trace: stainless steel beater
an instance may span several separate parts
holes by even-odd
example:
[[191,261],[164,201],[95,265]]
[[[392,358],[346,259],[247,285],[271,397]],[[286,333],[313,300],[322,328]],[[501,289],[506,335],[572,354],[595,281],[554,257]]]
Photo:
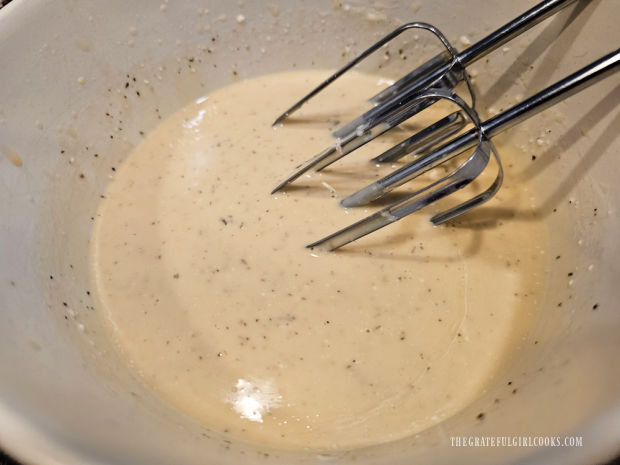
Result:
[[[500,160],[490,138],[507,129],[616,72],[620,69],[620,48],[518,104],[484,122],[480,122],[473,109],[464,107],[473,124],[473,128],[383,178],[347,197],[341,203],[347,207],[361,205],[379,198],[396,188],[454,157],[471,147],[475,147],[473,154],[460,166],[447,175],[366,218],[307,246],[311,248],[320,247],[333,250],[394,222],[470,184],[486,168],[492,153],[498,163],[498,173],[493,183],[485,191],[466,201],[433,216],[430,221],[436,226],[446,222],[489,200],[501,187],[503,173]],[[441,91],[427,91],[420,98],[434,97],[449,99],[460,105],[464,102],[459,97]]]
[[[436,28],[430,24],[419,22],[408,23],[396,29],[378,41],[327,79],[276,119],[274,125],[282,122],[309,100],[342,75],[380,48],[404,32],[411,29],[421,29],[429,31],[438,38],[445,51],[420,66],[369,100],[376,105],[359,117],[336,130],[333,134],[338,142],[301,166],[290,176],[274,189],[275,192],[296,179],[308,170],[313,168],[318,171],[322,169],[415,115],[438,100],[434,98],[418,99],[418,93],[429,88],[452,90],[461,82],[465,81],[470,95],[471,107],[475,109],[475,97],[465,68],[552,15],[576,1],[577,0],[544,0],[537,5],[498,29],[460,53],[455,50],[445,36]],[[465,125],[463,115],[458,113],[447,118],[440,120],[425,132],[425,140],[445,139]],[[413,142],[410,148],[417,147],[423,138],[421,134]]]
[[[438,29],[426,23],[408,23],[389,34],[337,72],[279,117],[274,124],[278,124],[307,101],[360,61],[404,31],[413,28],[427,29],[440,40],[446,50],[370,99],[377,105],[361,116],[334,132],[335,144],[302,165],[272,192],[278,191],[310,169],[320,170],[410,118],[425,108],[442,99],[452,102],[459,109],[403,141],[374,159],[375,162],[393,161],[409,153],[420,155],[416,160],[342,200],[342,205],[346,207],[360,206],[377,199],[394,189],[453,158],[470,148],[475,147],[472,155],[449,174],[393,204],[354,224],[307,246],[311,248],[320,247],[333,250],[400,219],[468,185],[484,171],[492,155],[497,162],[498,169],[494,182],[482,193],[431,218],[432,224],[439,225],[485,202],[494,196],[501,186],[503,178],[501,163],[490,138],[504,130],[572,95],[617,71],[620,65],[620,50],[616,50],[489,120],[481,122],[475,109],[475,97],[464,67],[576,0],[546,0],[459,54]],[[460,81],[465,81],[470,95],[471,106],[453,90]],[[467,125],[474,127],[463,132]],[[456,137],[438,146],[452,136]]]

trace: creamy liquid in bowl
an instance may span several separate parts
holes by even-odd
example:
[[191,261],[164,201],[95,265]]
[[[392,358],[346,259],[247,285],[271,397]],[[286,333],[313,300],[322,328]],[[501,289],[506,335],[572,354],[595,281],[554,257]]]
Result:
[[[319,71],[306,71],[261,77],[224,88],[180,110],[147,137],[117,170],[98,212],[93,244],[92,267],[100,309],[122,354],[147,383],[167,401],[209,427],[242,439],[283,448],[335,449],[382,443],[424,430],[459,411],[477,397],[517,349],[537,311],[547,271],[545,224],[530,218],[480,222],[486,207],[454,224],[437,228],[430,226],[427,212],[413,215],[334,253],[317,253],[303,246],[364,216],[375,208],[343,210],[337,201],[384,173],[367,160],[405,137],[403,132],[372,144],[321,173],[303,177],[285,191],[269,196],[270,190],[297,165],[332,143],[328,130],[360,113],[362,100],[378,90],[377,77],[352,74],[312,102],[283,127],[271,128],[273,118],[326,75]],[[528,211],[529,195],[523,185],[511,183],[509,168],[505,186],[490,206]]]

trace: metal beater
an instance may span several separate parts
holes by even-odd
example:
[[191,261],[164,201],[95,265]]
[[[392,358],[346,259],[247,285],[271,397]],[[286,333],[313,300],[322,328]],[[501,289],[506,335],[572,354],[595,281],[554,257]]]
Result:
[[[369,100],[376,105],[364,114],[335,131],[333,135],[337,140],[333,145],[303,164],[290,176],[276,187],[272,193],[281,189],[311,169],[319,171],[400,124],[439,100],[449,100],[459,109],[420,131],[373,159],[374,162],[391,162],[412,153],[418,156],[414,161],[343,199],[341,203],[344,207],[360,206],[380,198],[387,193],[473,147],[473,154],[447,175],[366,218],[307,246],[334,250],[408,215],[467,186],[487,168],[491,155],[495,158],[498,168],[495,179],[487,189],[466,201],[433,216],[431,222],[438,225],[450,220],[487,201],[495,195],[501,186],[503,178],[501,161],[490,139],[497,134],[593,84],[617,71],[620,65],[620,49],[605,56],[483,123],[475,109],[475,96],[465,67],[577,0],[545,0],[459,54],[442,33],[432,25],[418,22],[408,23],[391,32],[331,76],[279,117],[273,124],[279,124],[336,79],[382,46],[410,28],[430,31],[441,43],[446,50],[414,70]],[[469,95],[470,104],[455,92],[456,85],[464,81]]]

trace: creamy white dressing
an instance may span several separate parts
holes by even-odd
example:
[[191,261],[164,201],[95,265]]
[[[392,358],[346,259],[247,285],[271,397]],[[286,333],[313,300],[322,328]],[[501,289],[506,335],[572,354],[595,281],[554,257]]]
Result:
[[[210,427],[240,439],[284,448],[335,449],[382,443],[421,431],[458,412],[476,398],[517,349],[535,315],[546,276],[545,225],[528,214],[527,201],[512,182],[509,167],[505,186],[494,201],[452,225],[435,228],[428,223],[429,212],[419,212],[334,253],[309,252],[304,246],[372,212],[377,206],[344,211],[337,202],[393,167],[375,167],[368,160],[408,135],[398,131],[368,145],[321,173],[311,173],[276,195],[268,195],[272,188],[297,165],[333,143],[329,130],[359,114],[363,100],[386,83],[378,78],[354,73],[328,90],[281,127],[271,128],[272,119],[326,75],[320,71],[304,71],[267,76],[231,85],[183,108],[145,138],[117,171],[98,212],[93,244],[92,267],[100,309],[122,354],[147,383],[168,402]],[[438,115],[421,117],[421,125]]]

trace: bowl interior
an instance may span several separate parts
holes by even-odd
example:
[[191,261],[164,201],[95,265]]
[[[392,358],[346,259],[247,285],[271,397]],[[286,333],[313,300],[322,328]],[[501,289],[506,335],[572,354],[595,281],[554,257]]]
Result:
[[[489,1],[347,2],[290,0],[279,4],[257,1],[226,2],[191,0],[185,2],[38,0],[15,0],[0,12],[0,42],[0,63],[7,78],[0,88],[0,230],[0,445],[18,457],[33,463],[197,464],[202,463],[303,463],[321,460],[364,463],[433,463],[474,462],[591,463],[615,453],[620,416],[618,363],[620,318],[617,307],[619,221],[616,209],[620,199],[617,129],[620,125],[620,83],[613,76],[498,137],[526,158],[535,154],[538,161],[519,173],[540,193],[533,208],[570,247],[571,270],[554,267],[537,327],[523,344],[518,357],[475,403],[457,415],[416,436],[381,446],[320,456],[268,450],[230,442],[160,402],[120,360],[101,329],[90,292],[88,253],[94,213],[109,180],[110,166],[117,166],[150,129],[183,105],[234,80],[295,68],[336,68],[402,22],[420,20],[436,24],[459,49],[463,34],[474,41],[533,5],[531,1],[501,2],[501,8],[489,8]],[[618,2],[580,1],[470,67],[484,116],[501,110],[612,50],[610,38],[619,38],[614,18],[620,13]],[[582,434],[585,446],[576,449],[450,448],[450,436],[560,436]],[[380,55],[365,66],[395,78],[409,69],[413,61],[386,60]],[[518,387],[518,395],[506,396],[507,380]],[[475,420],[478,411],[492,412],[484,423]],[[242,24],[234,19],[239,13],[247,18]]]

